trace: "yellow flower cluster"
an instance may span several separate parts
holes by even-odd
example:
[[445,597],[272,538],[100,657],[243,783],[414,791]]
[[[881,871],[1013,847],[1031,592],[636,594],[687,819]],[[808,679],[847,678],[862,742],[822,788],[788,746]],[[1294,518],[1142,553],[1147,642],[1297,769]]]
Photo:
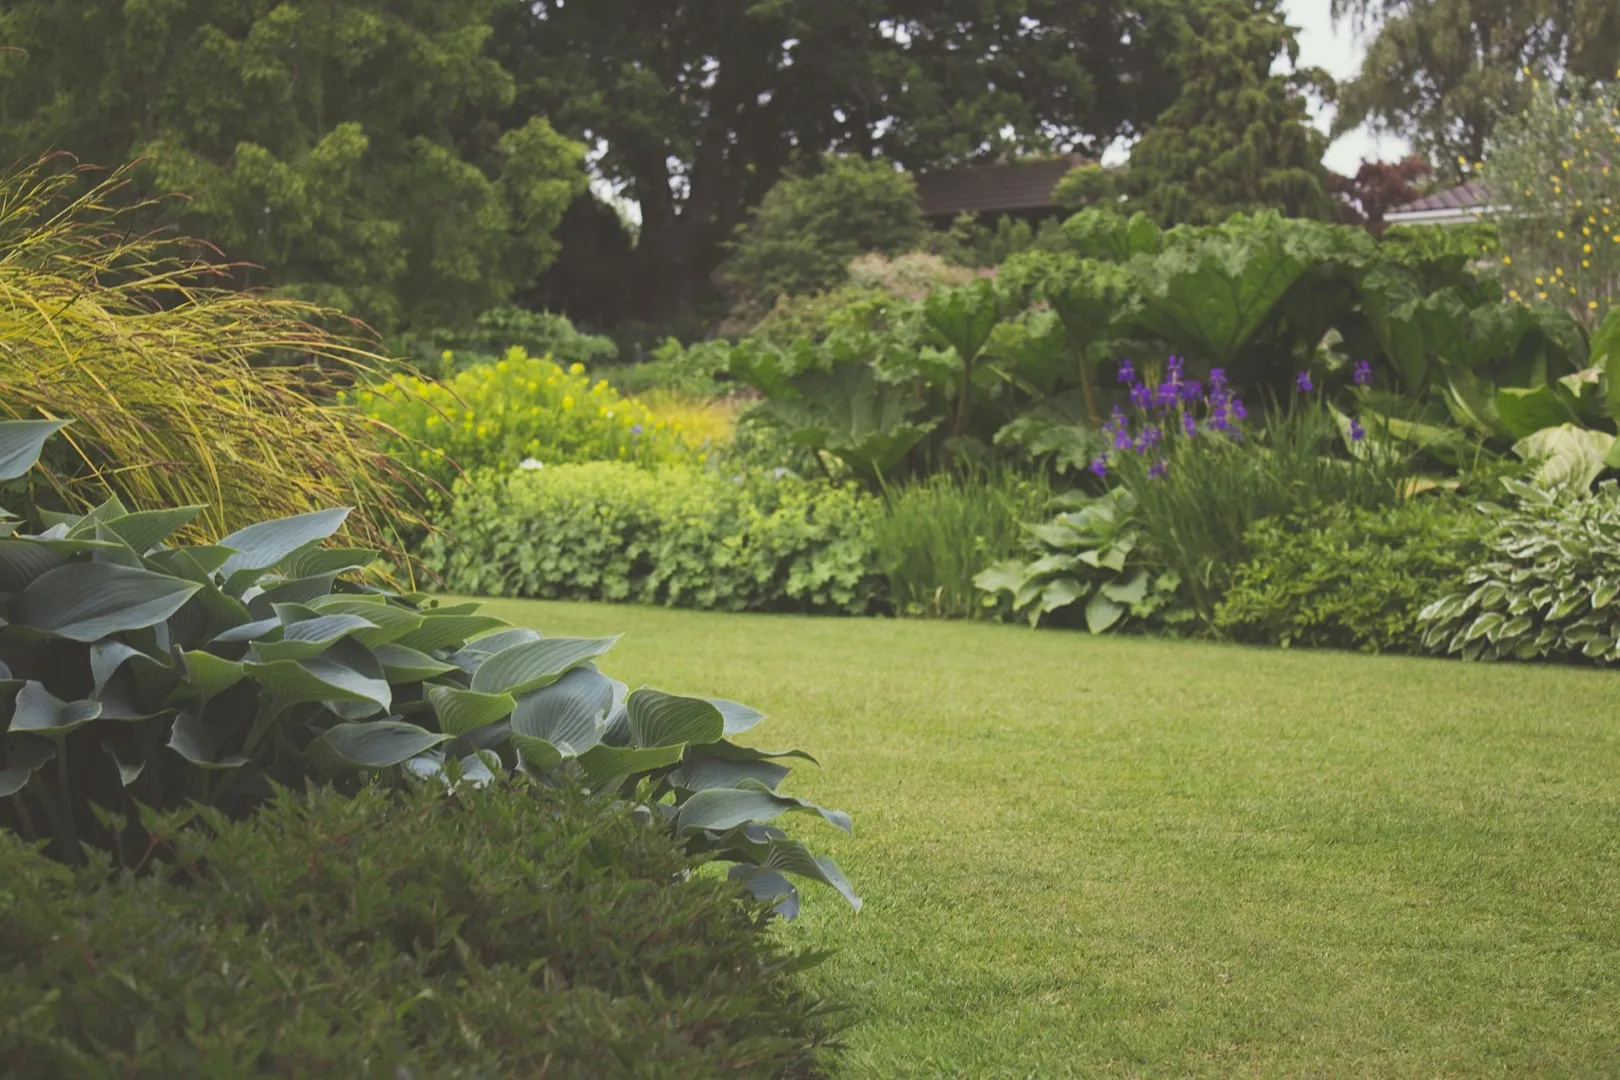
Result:
[[604,380],[592,381],[578,363],[566,369],[546,358],[531,357],[515,347],[497,361],[469,366],[443,383],[417,376],[397,376],[385,384],[353,394],[353,402],[388,431],[396,452],[410,455],[414,464],[442,481],[452,478],[458,465],[464,470],[482,466],[515,467],[529,458],[546,465],[597,460],[623,460],[646,466],[694,460],[696,449],[682,438],[674,423],[636,399],[622,396]]

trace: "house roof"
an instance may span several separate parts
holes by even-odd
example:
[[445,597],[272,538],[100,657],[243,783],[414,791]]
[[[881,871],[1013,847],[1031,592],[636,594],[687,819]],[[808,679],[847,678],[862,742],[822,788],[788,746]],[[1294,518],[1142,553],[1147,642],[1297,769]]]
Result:
[[929,217],[973,213],[1015,212],[1053,208],[1052,189],[1073,168],[1090,162],[1078,154],[1049,160],[978,166],[969,166],[920,174],[917,179],[918,196],[924,215]]
[[1481,213],[1491,208],[1491,193],[1483,184],[1469,183],[1440,191],[1397,207],[1385,214],[1385,221],[1390,224],[1459,223],[1477,221]]

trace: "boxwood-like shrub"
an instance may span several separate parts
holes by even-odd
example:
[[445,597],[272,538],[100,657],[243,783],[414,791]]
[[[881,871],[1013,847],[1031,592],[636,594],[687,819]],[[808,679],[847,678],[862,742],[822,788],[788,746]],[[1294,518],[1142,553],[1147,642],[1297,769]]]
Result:
[[1253,553],[1235,572],[1232,587],[1216,609],[1215,628],[1236,640],[1277,645],[1405,652],[1422,652],[1419,613],[1428,603],[1459,588],[1470,565],[1484,553],[1483,541],[1492,519],[1458,497],[1421,497],[1398,507],[1373,510],[1337,505],[1302,514],[1261,520],[1245,533],[1245,547]]
[[143,814],[139,853],[123,868],[102,852],[78,869],[47,858],[0,829],[0,1060],[12,1080],[209,1077],[484,1078],[510,1077],[683,1078],[802,1076],[832,1033],[827,1007],[798,988],[790,973],[806,960],[760,932],[767,910],[719,874],[695,873],[673,837],[636,819],[626,806],[517,778],[478,788],[389,792],[373,785],[351,799],[329,790],[278,794],[253,818],[234,823],[214,810]]
[[856,490],[772,473],[735,477],[679,466],[651,472],[611,461],[528,471],[483,471],[460,480],[440,534],[427,540],[423,562],[454,591],[470,595],[622,601],[735,611],[793,610],[861,614],[871,609],[884,589],[872,539],[873,498]]

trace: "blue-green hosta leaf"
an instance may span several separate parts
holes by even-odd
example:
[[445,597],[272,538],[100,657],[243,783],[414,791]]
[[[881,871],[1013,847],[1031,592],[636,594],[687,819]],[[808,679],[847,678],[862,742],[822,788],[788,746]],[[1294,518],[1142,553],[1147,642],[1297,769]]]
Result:
[[343,572],[365,568],[377,560],[379,553],[370,549],[350,548],[305,547],[296,550],[281,562],[281,567],[289,577],[297,578]]
[[174,640],[180,643],[193,646],[211,642],[232,630],[252,621],[247,605],[228,595],[213,584],[204,584],[169,620],[168,627]]
[[716,742],[726,734],[725,716],[715,704],[705,699],[672,695],[645,687],[630,693],[627,702],[628,720],[632,745],[648,747],[694,743],[703,744]]
[[112,759],[118,770],[120,778],[121,787],[127,787],[136,781],[144,770],[145,762],[143,761],[133,764],[126,763],[110,744],[103,743],[102,748]]
[[471,688],[486,693],[509,693],[515,696],[549,685],[571,670],[606,652],[620,639],[615,636],[598,639],[550,638],[517,644],[488,657],[472,673]]
[[15,737],[6,740],[4,744],[5,765],[0,768],[0,798],[16,794],[23,789],[33,772],[55,758],[56,752],[52,743],[43,739]]
[[14,479],[25,475],[37,462],[45,442],[52,434],[72,422],[68,420],[0,420],[0,481]]
[[218,545],[234,549],[236,553],[224,563],[220,570],[230,583],[231,591],[238,591],[248,580],[237,575],[271,569],[300,549],[328,538],[341,527],[349,512],[345,507],[303,514],[248,526],[221,539]]
[[140,511],[107,520],[103,525],[139,554],[145,555],[179,529],[194,519],[206,507],[195,505],[169,509]]
[[1125,608],[1098,591],[1087,604],[1085,613],[1088,629],[1092,634],[1100,634],[1112,627],[1125,613]]
[[563,756],[576,757],[600,742],[607,715],[613,704],[613,681],[594,669],[586,667],[573,670],[551,685],[519,696],[512,714],[511,728],[515,745],[519,736],[544,740]]
[[723,832],[745,823],[769,821],[789,811],[814,812],[845,832],[852,832],[852,824],[847,814],[823,808],[799,799],[779,794],[756,782],[744,781],[748,786],[733,788],[714,788],[696,792],[682,804],[676,819],[676,827],[679,832],[698,831]]
[[345,614],[363,617],[372,626],[354,635],[362,644],[374,647],[381,644],[398,640],[422,625],[424,618],[422,614],[388,602],[384,598],[344,594],[334,594],[311,602],[310,606],[322,614]]
[[798,875],[827,885],[838,891],[857,912],[861,909],[863,903],[834,861],[827,856],[813,856],[800,841],[783,838],[770,841],[769,851],[759,864],[760,869]]
[[431,732],[412,724],[397,720],[387,719],[366,723],[345,723],[336,725],[311,743],[305,753],[317,767],[329,773],[339,773],[356,769],[380,769],[402,764],[449,740],[451,735]]
[[222,658],[203,651],[182,651],[181,657],[186,669],[189,684],[196,690],[196,709],[201,712],[210,700],[242,680],[246,674],[246,668],[243,663]]
[[342,640],[323,654],[301,660],[280,660],[267,663],[245,663],[246,671],[283,705],[311,702],[366,702],[375,707],[371,711],[385,711],[391,706],[391,690],[373,654],[355,642]]
[[352,614],[327,614],[285,625],[280,641],[263,641],[255,643],[253,650],[256,659],[263,662],[304,659],[322,652],[340,640],[375,625],[367,619]]
[[728,872],[728,877],[739,882],[759,901],[773,904],[775,913],[785,919],[792,920],[798,916],[800,909],[800,900],[798,891],[786,877],[776,870],[763,870],[750,865],[735,865]]
[[984,592],[993,594],[1003,591],[1017,593],[1027,577],[1026,564],[1021,560],[1011,559],[999,562],[980,572],[973,579],[974,586]]
[[454,666],[439,660],[423,652],[390,642],[372,646],[372,650],[382,667],[385,675],[391,683],[402,684],[417,682],[455,670]]
[[17,692],[10,727],[11,733],[26,733],[44,735],[63,735],[102,715],[102,704],[96,701],[81,701],[65,702],[49,693],[42,684],[34,680],[27,680]]
[[720,711],[724,719],[724,735],[739,734],[751,729],[766,718],[766,714],[749,706],[725,699],[711,698],[708,701]]
[[171,728],[171,735],[167,745],[191,764],[210,770],[227,770],[241,767],[248,763],[248,758],[238,755],[219,757],[219,749],[225,730],[217,725],[211,725],[197,712],[181,711],[176,717]]
[[263,578],[260,585],[252,586],[243,592],[242,596],[252,617],[256,619],[268,616],[280,605],[306,605],[330,594],[336,577],[331,573],[302,578],[282,578],[272,574]]
[[1084,581],[1076,578],[1065,577],[1049,581],[1039,594],[1040,603],[1031,615],[1037,617],[1058,610],[1084,598],[1090,589]]
[[1567,423],[1537,431],[1514,444],[1513,452],[1522,458],[1538,465],[1537,480],[1548,487],[1566,487],[1584,493],[1606,466],[1606,458],[1617,442],[1613,435]]
[[518,751],[521,768],[530,775],[538,777],[547,776],[560,766],[565,758],[564,752],[543,738],[521,734],[513,731],[510,736],[512,745]]
[[0,592],[17,593],[25,589],[34,581],[46,573],[63,565],[65,558],[50,549],[49,545],[26,539],[0,539]]
[[234,626],[217,634],[209,640],[211,644],[227,644],[253,642],[261,639],[272,640],[279,640],[284,629],[284,625],[278,617],[270,617]]
[[441,731],[453,736],[460,736],[504,719],[513,713],[516,703],[512,695],[504,693],[486,693],[440,685],[426,687],[426,695],[435,712]]
[[168,576],[106,563],[74,563],[52,569],[31,583],[12,603],[11,622],[57,636],[87,643],[118,633],[153,626],[176,612],[200,588],[197,584]]
[[618,747],[600,744],[583,753],[577,760],[590,783],[599,790],[612,781],[651,772],[677,764],[685,748],[681,745],[663,746],[648,748]]
[[91,646],[89,652],[93,684],[93,695],[98,695],[111,677],[125,662],[134,658],[146,656],[141,651],[115,639],[94,642]]
[[150,552],[145,557],[144,562],[149,569],[202,584],[212,582],[214,572],[234,554],[230,549],[216,546],[196,546],[190,547],[162,549]]
[[1148,586],[1149,576],[1146,570],[1140,570],[1126,583],[1113,583],[1102,586],[1101,593],[1117,603],[1129,606],[1141,603],[1145,597]]
[[504,621],[494,616],[472,613],[438,614],[426,613],[422,625],[396,640],[397,644],[426,652],[458,645],[475,635],[508,625]]
[[773,791],[791,770],[787,767],[768,761],[729,761],[710,756],[694,749],[688,749],[682,763],[666,778],[672,785],[693,792],[713,788],[735,788],[744,781],[754,781]]
[[786,758],[801,759],[819,766],[819,762],[807,752],[795,749],[783,750],[773,750],[737,745],[725,739],[701,746],[700,752],[706,756],[726,761],[762,761]]
[[450,661],[470,675],[488,658],[516,645],[540,641],[544,635],[529,628],[507,627],[492,633],[486,634],[469,642],[448,657]]

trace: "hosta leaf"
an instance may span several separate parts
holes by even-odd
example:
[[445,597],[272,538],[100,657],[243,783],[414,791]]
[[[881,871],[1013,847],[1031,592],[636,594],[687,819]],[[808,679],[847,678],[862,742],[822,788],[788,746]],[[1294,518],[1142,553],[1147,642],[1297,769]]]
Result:
[[1089,590],[1088,584],[1077,578],[1061,578],[1048,583],[1040,594],[1040,603],[1036,614],[1044,614],[1061,609],[1085,597]]
[[776,839],[771,841],[767,852],[758,864],[759,870],[793,874],[826,884],[838,891],[855,910],[860,911],[862,902],[833,860],[825,856],[813,856],[801,842],[789,839]]
[[548,775],[559,767],[567,755],[544,738],[518,733],[514,729],[510,736],[512,744],[518,752],[522,766],[533,775],[542,776]]
[[171,509],[139,511],[105,521],[105,528],[117,536],[133,550],[143,555],[195,518],[206,507],[195,505]]
[[311,743],[305,754],[323,772],[336,773],[357,769],[379,769],[401,764],[449,740],[451,735],[431,732],[400,720],[385,719],[368,723],[343,723],[335,726]]
[[138,650],[120,641],[111,639],[92,643],[89,653],[93,685],[92,695],[99,695],[105,685],[115,672],[128,660],[146,655]]
[[273,576],[262,580],[262,591],[258,585],[241,593],[253,618],[262,618],[272,613],[277,606],[291,604],[306,605],[330,594],[336,577],[332,573],[299,578],[281,578]]
[[800,901],[797,889],[780,872],[773,870],[763,870],[750,865],[735,865],[728,872],[728,877],[737,881],[751,893],[757,901],[774,904],[775,913],[785,919],[791,920],[796,918],[800,910]]
[[677,764],[685,748],[680,745],[645,748],[617,747],[600,744],[587,751],[578,758],[579,764],[592,785],[599,788],[616,779],[643,774]]
[[250,622],[243,623],[220,632],[210,639],[210,643],[225,644],[257,641],[261,639],[279,640],[285,626],[277,616]]
[[682,804],[676,819],[676,831],[725,831],[744,823],[769,821],[789,811],[804,811],[820,814],[824,819],[847,832],[852,832],[852,825],[847,814],[822,808],[801,800],[772,792],[761,785],[740,788],[712,789],[696,792]]
[[475,671],[486,660],[495,654],[517,645],[540,641],[543,635],[529,628],[510,627],[473,639],[447,658],[458,667],[470,674]]
[[784,758],[798,758],[819,766],[819,761],[805,751],[793,749],[785,750],[769,750],[738,745],[724,739],[716,742],[702,746],[699,751],[704,755],[726,761],[760,761]]
[[119,755],[116,749],[109,744],[103,743],[102,748],[112,759],[119,773],[121,787],[127,787],[136,781],[144,770],[145,762],[143,761],[132,764],[126,763]]
[[298,550],[327,538],[341,527],[349,512],[345,507],[308,513],[248,526],[221,539],[218,545],[234,549],[236,553],[221,566],[221,572],[234,583],[240,573],[264,570],[274,567]]
[[55,758],[56,754],[54,746],[44,739],[14,737],[6,740],[4,744],[5,765],[0,767],[0,798],[16,794],[23,789],[33,772]]
[[1125,613],[1125,608],[1112,600],[1100,591],[1092,597],[1085,610],[1086,621],[1089,631],[1094,634],[1100,634],[1112,627]]
[[51,550],[48,545],[25,539],[0,539],[0,591],[7,593],[17,593],[23,591],[34,581],[46,573],[63,565],[65,558]]
[[301,547],[281,561],[282,569],[292,578],[341,573],[366,567],[377,560],[379,553],[371,549],[353,548]]
[[10,727],[11,733],[26,733],[44,735],[63,735],[101,715],[102,706],[100,702],[86,700],[66,702],[49,693],[42,684],[34,680],[27,680],[17,692]]
[[213,573],[234,553],[228,549],[216,546],[195,546],[191,547],[165,549],[149,552],[144,559],[147,568],[201,584],[211,582]]
[[1474,642],[1493,631],[1504,622],[1505,616],[1498,612],[1487,612],[1478,616],[1465,632],[1464,642]]
[[390,682],[398,684],[417,682],[455,670],[454,666],[422,652],[391,642],[374,645],[372,650]]
[[124,631],[140,629],[162,622],[175,612],[200,588],[197,584],[169,576],[107,563],[74,563],[54,568],[31,583],[12,603],[11,622],[55,635],[87,643]]
[[672,785],[690,791],[696,791],[712,788],[734,788],[744,781],[754,781],[773,791],[791,770],[787,767],[768,761],[729,761],[710,756],[697,750],[689,749],[680,765],[667,778]]
[[492,694],[440,685],[426,687],[426,695],[435,712],[441,730],[453,736],[460,736],[503,719],[512,714],[516,702],[511,695],[504,693]]
[[306,702],[370,702],[378,712],[387,710],[391,704],[391,691],[374,656],[358,643],[344,640],[339,642],[324,654],[301,660],[282,660],[265,663],[246,663],[246,670],[281,704],[288,705]]
[[190,685],[195,688],[197,697],[196,705],[199,712],[205,708],[209,700],[238,683],[246,674],[245,666],[242,662],[228,660],[203,651],[188,651],[181,654]]
[[1111,600],[1127,606],[1140,604],[1146,595],[1148,584],[1148,574],[1146,570],[1139,570],[1128,582],[1121,584],[1115,583],[1102,586],[1101,593]]
[[616,636],[598,639],[550,638],[518,644],[494,654],[482,662],[472,674],[471,689],[489,693],[503,692],[517,695],[551,684],[569,671],[603,654],[620,639]]
[[422,615],[399,606],[357,596],[339,594],[324,597],[311,603],[314,609],[324,614],[348,614],[366,619],[371,628],[355,634],[356,640],[369,646],[395,641],[421,626],[424,620]]
[[281,640],[258,642],[253,646],[256,659],[265,662],[288,659],[304,659],[324,651],[336,642],[374,624],[365,618],[349,614],[327,614],[285,625]]
[[709,702],[719,709],[724,719],[724,735],[739,734],[751,729],[766,718],[766,714],[750,707],[727,699],[709,698]]
[[71,420],[0,420],[0,481],[21,477],[34,467],[37,462],[45,442],[54,433],[69,424]]
[[647,747],[694,743],[703,744],[716,742],[726,734],[724,715],[718,707],[706,699],[673,695],[647,688],[642,688],[630,693],[627,702],[628,721],[632,745]]
[[458,645],[475,635],[506,625],[505,621],[493,616],[471,613],[439,614],[425,613],[422,625],[395,640],[397,644],[426,652]]
[[552,685],[521,695],[512,713],[511,724],[515,744],[519,735],[544,740],[565,756],[578,756],[600,742],[607,714],[613,703],[613,681],[592,668],[578,668],[568,673]]

